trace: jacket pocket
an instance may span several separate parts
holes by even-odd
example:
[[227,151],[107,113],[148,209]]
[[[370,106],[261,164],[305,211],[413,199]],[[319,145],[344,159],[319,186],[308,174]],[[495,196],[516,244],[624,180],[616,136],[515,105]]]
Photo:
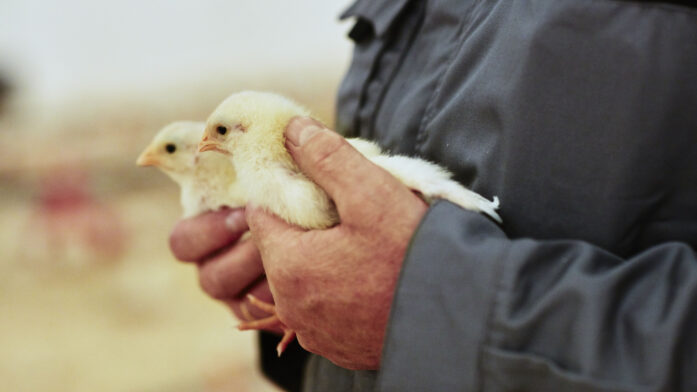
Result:
[[573,373],[560,367],[548,359],[529,354],[522,354],[494,348],[483,348],[481,361],[482,371],[482,391],[520,391],[553,392],[565,391],[582,392],[634,392],[653,391],[658,389],[634,384],[630,385],[622,383],[591,378],[587,376]]

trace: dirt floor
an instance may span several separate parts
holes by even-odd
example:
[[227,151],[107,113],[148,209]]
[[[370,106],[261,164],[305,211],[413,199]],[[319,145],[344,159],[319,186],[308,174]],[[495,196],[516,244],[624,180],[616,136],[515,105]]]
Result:
[[4,254],[0,262],[0,391],[272,391],[277,390],[260,377],[256,364],[254,332],[241,332],[234,329],[235,322],[226,309],[205,297],[199,288],[193,267],[175,261],[167,249],[167,233],[178,214],[178,201],[170,188],[123,194],[110,203],[129,238],[120,255],[103,257],[72,242],[65,243],[69,249],[56,250],[47,245],[46,236],[51,235],[32,225],[33,215],[30,205],[23,203],[4,205],[0,212],[0,237]]

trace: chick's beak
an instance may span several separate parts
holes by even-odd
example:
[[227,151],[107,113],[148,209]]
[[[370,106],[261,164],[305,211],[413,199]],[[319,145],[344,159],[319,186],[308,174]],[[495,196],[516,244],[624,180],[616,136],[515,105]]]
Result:
[[139,156],[136,162],[137,166],[156,166],[160,163],[156,156],[155,156],[148,150],[146,150]]
[[229,151],[224,149],[219,142],[215,141],[211,141],[206,135],[199,144],[198,151],[200,152],[211,151],[215,151],[226,155],[230,155]]

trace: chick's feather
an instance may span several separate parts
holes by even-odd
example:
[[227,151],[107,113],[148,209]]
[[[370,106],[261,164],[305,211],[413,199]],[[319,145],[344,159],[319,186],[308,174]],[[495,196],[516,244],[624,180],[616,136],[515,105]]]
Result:
[[[245,192],[248,200],[279,216],[286,221],[307,229],[323,229],[335,225],[339,220],[335,206],[325,192],[301,172],[285,148],[284,130],[289,121],[296,116],[310,116],[309,110],[284,97],[273,93],[246,91],[231,95],[218,106],[208,118],[201,147],[215,145],[218,150],[229,153],[238,175],[238,180]],[[445,168],[419,158],[386,155],[374,142],[356,138],[346,140],[368,159],[389,172],[408,187],[417,192],[428,202],[442,197],[466,209],[484,213],[500,223],[501,219],[497,213],[498,199],[488,200],[451,179],[451,174]]]

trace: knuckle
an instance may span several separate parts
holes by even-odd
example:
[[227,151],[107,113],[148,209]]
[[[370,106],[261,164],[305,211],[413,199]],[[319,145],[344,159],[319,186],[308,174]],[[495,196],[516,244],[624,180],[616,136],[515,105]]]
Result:
[[325,131],[327,132],[322,132],[311,139],[306,145],[306,151],[312,163],[320,169],[325,169],[334,164],[336,156],[350,146],[341,136],[333,132]]
[[213,273],[208,269],[202,269],[199,273],[199,284],[202,290],[211,297],[215,299],[222,299],[226,298],[226,292],[222,283],[219,278],[217,274]]

